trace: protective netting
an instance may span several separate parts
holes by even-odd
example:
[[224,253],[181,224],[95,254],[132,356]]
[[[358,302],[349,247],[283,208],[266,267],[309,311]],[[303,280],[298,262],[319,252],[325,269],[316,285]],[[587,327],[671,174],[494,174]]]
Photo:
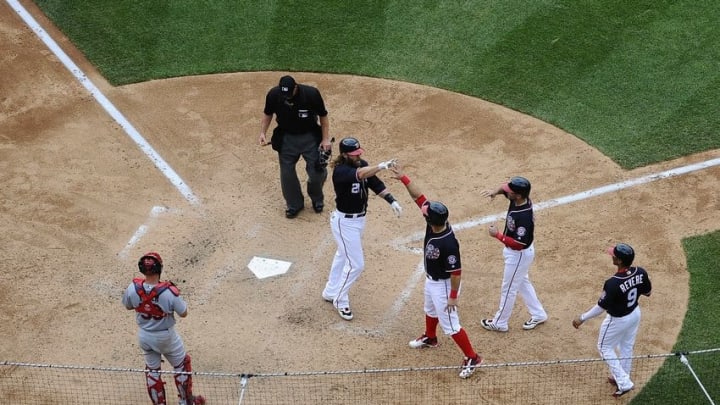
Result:
[[[483,364],[469,380],[458,378],[459,366],[451,366],[344,371],[292,372],[255,374],[235,373],[192,372],[195,395],[202,394],[209,404],[415,404],[426,403],[449,404],[583,404],[618,403],[611,395],[615,387],[607,382],[608,372],[605,362],[600,359],[580,359],[521,363]],[[0,362],[0,403],[25,404],[137,404],[150,403],[145,386],[145,370],[115,368]],[[635,403],[665,403],[669,397],[680,403],[712,403],[712,398],[720,398],[720,348],[709,350],[633,357],[632,378],[637,387],[622,399],[637,397]],[[172,370],[164,370],[163,375],[170,404],[177,403]]]

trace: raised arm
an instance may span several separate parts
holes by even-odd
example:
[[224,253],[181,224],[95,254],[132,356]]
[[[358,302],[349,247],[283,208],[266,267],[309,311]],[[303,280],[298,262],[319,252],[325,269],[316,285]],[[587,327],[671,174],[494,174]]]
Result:
[[357,168],[356,175],[358,179],[363,179],[371,177],[375,175],[381,171],[388,169],[394,166],[396,161],[395,158],[387,161],[382,162],[377,165],[370,165],[363,167]]
[[420,190],[416,184],[412,182],[408,176],[404,174],[403,168],[401,164],[396,161],[394,166],[390,170],[393,177],[401,181],[405,186],[410,196],[415,201],[418,206],[420,206],[427,200]]

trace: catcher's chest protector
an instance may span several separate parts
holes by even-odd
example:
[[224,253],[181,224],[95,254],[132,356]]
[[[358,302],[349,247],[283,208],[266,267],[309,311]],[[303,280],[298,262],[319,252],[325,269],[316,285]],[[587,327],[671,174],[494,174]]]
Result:
[[148,318],[160,319],[168,315],[156,303],[156,298],[163,292],[169,289],[175,296],[179,296],[179,290],[172,284],[168,282],[161,282],[154,286],[152,290],[148,293],[144,290],[142,278],[133,279],[136,292],[142,301],[139,306],[135,308],[135,311],[142,314]]

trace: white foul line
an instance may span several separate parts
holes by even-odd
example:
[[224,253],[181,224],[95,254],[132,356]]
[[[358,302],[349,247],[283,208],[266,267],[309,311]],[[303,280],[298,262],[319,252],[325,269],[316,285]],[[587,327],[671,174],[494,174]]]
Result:
[[[720,158],[715,158],[710,160],[676,168],[604,186],[534,204],[534,210],[537,211],[571,203],[632,187],[701,170],[720,165]],[[454,230],[462,230],[493,222],[505,217],[506,213],[502,213],[486,216],[479,218],[452,225]],[[424,233],[418,232],[408,237],[395,239],[392,243],[396,249],[401,250],[410,251],[418,254],[422,253],[422,249],[404,247],[401,245],[424,239]]]
[[[662,179],[669,178],[720,165],[720,157],[706,161],[676,168],[604,186],[535,204],[533,209],[540,210],[570,203],[635,186],[645,184]],[[390,310],[385,315],[385,319],[389,321],[395,319],[417,284],[422,278],[417,274],[424,274],[424,264],[422,259],[406,283],[405,287],[394,303]],[[466,229],[496,221],[504,217],[505,213],[491,215],[453,225],[454,230]],[[424,239],[424,233],[417,233],[406,238],[396,239],[393,243],[396,249],[422,254],[422,249],[406,247],[404,244]],[[383,335],[384,326],[373,332]]]
[[160,170],[185,198],[191,205],[198,205],[200,201],[190,188],[180,177],[141,135],[104,95],[87,77],[82,71],[44,30],[37,22],[17,0],[5,0],[57,57],[71,73],[91,94],[106,111],[124,130],[154,164]]

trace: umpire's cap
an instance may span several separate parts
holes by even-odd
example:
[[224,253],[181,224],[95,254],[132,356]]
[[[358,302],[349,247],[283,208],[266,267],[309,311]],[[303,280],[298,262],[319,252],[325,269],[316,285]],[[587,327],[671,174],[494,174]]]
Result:
[[282,95],[287,96],[292,96],[296,83],[295,79],[291,76],[287,75],[281,78],[279,82],[279,88]]

